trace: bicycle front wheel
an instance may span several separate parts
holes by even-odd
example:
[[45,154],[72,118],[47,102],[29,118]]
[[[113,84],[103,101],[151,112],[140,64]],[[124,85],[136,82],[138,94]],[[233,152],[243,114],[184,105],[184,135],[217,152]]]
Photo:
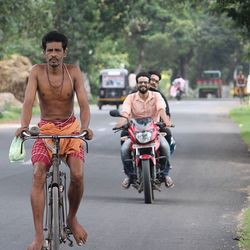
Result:
[[59,193],[58,186],[57,188],[56,186],[52,188],[52,224],[51,222],[52,229],[51,246],[51,250],[58,250],[59,248],[60,241],[59,230]]

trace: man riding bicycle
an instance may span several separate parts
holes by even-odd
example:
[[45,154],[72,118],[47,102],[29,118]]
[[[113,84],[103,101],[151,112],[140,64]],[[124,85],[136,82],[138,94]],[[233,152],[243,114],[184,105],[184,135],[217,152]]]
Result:
[[[28,130],[32,115],[32,108],[37,93],[38,95],[41,115],[41,119],[38,125],[42,134],[70,134],[80,132],[87,130],[87,134],[86,139],[92,140],[93,132],[89,129],[90,111],[81,71],[79,67],[74,65],[67,65],[62,62],[67,54],[67,37],[63,34],[56,31],[53,31],[46,34],[42,40],[42,46],[46,64],[39,64],[32,67],[26,89],[21,118],[21,126],[16,132],[16,136],[20,136],[22,132]],[[35,141],[32,150],[32,162],[34,167],[32,188],[31,195],[31,201],[35,231],[35,237],[32,243],[28,246],[27,250],[38,250],[42,249],[44,239],[43,232],[43,215],[45,203],[44,194],[44,185],[46,177],[46,173],[49,169],[51,165],[51,154],[50,145],[41,139]],[[59,152],[66,157],[66,161],[70,169],[70,184],[68,192],[69,206],[69,212],[67,218],[67,225],[71,230],[78,245],[85,244],[87,237],[87,232],[78,222],[76,216],[83,194],[84,189],[83,174],[83,160],[84,158],[82,142],[75,140],[69,141],[63,147],[65,152]],[[80,123],[74,115],[74,93],[76,95],[80,109]]]
[[246,84],[247,84],[246,78],[242,71],[240,71],[236,78],[236,85],[238,88],[238,93],[239,97],[244,97],[245,93]]

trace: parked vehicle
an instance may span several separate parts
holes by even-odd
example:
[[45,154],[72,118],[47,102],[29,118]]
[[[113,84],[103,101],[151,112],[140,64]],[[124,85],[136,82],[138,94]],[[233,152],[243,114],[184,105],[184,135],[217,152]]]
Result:
[[197,81],[197,87],[198,97],[200,98],[204,98],[208,96],[209,94],[214,96],[218,98],[221,98],[222,96],[222,83],[221,72],[218,70],[206,70],[204,71],[203,71],[201,76]]
[[120,69],[116,68],[118,69],[107,69],[101,70],[99,78],[99,91],[98,106],[101,110],[103,105],[116,105],[117,110],[118,109],[120,104],[122,104],[125,98],[129,92],[130,90],[128,82],[128,71],[125,69]]
[[[165,126],[165,124],[161,122],[155,123],[152,118],[146,117],[147,118],[134,119],[128,120],[127,124],[122,128],[119,129],[115,128],[113,129],[117,131],[124,129],[128,129],[128,136],[122,137],[121,140],[131,139],[131,150],[133,166],[133,171],[134,181],[132,185],[139,193],[144,192],[144,202],[149,204],[153,202],[154,198],[154,191],[156,190],[161,191],[160,187],[162,182],[165,180],[163,174],[164,167],[161,161],[165,157],[160,155],[159,149],[160,143],[159,134],[161,133],[159,130],[160,128]],[[118,110],[111,110],[110,115],[114,117],[123,117]],[[166,135],[165,132],[161,134]]]

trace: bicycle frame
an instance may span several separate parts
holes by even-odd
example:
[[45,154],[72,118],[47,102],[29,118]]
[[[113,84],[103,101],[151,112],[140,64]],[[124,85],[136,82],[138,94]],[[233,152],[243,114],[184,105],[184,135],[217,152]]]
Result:
[[68,239],[70,248],[73,246],[73,242],[70,238],[71,232],[67,226],[66,219],[67,213],[66,176],[65,172],[60,171],[60,167],[62,159],[59,154],[60,152],[60,139],[81,139],[85,142],[86,146],[86,150],[88,153],[88,145],[84,138],[86,131],[79,135],[43,135],[41,134],[31,135],[23,131],[23,141],[30,139],[51,139],[53,144],[52,151],[52,166],[51,171],[46,174],[45,189],[45,211],[44,230],[46,234],[43,250],[58,250],[61,243],[66,243]]

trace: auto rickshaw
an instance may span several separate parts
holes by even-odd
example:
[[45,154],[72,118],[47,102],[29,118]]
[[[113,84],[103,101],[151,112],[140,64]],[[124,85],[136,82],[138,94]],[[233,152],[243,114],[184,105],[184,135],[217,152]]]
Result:
[[130,89],[128,81],[128,70],[126,69],[121,68],[118,68],[114,69],[104,69],[100,71],[99,82],[99,91],[98,106],[101,111],[102,106],[105,105],[116,105],[117,110],[118,109],[120,104],[122,104],[128,93],[129,93]]

